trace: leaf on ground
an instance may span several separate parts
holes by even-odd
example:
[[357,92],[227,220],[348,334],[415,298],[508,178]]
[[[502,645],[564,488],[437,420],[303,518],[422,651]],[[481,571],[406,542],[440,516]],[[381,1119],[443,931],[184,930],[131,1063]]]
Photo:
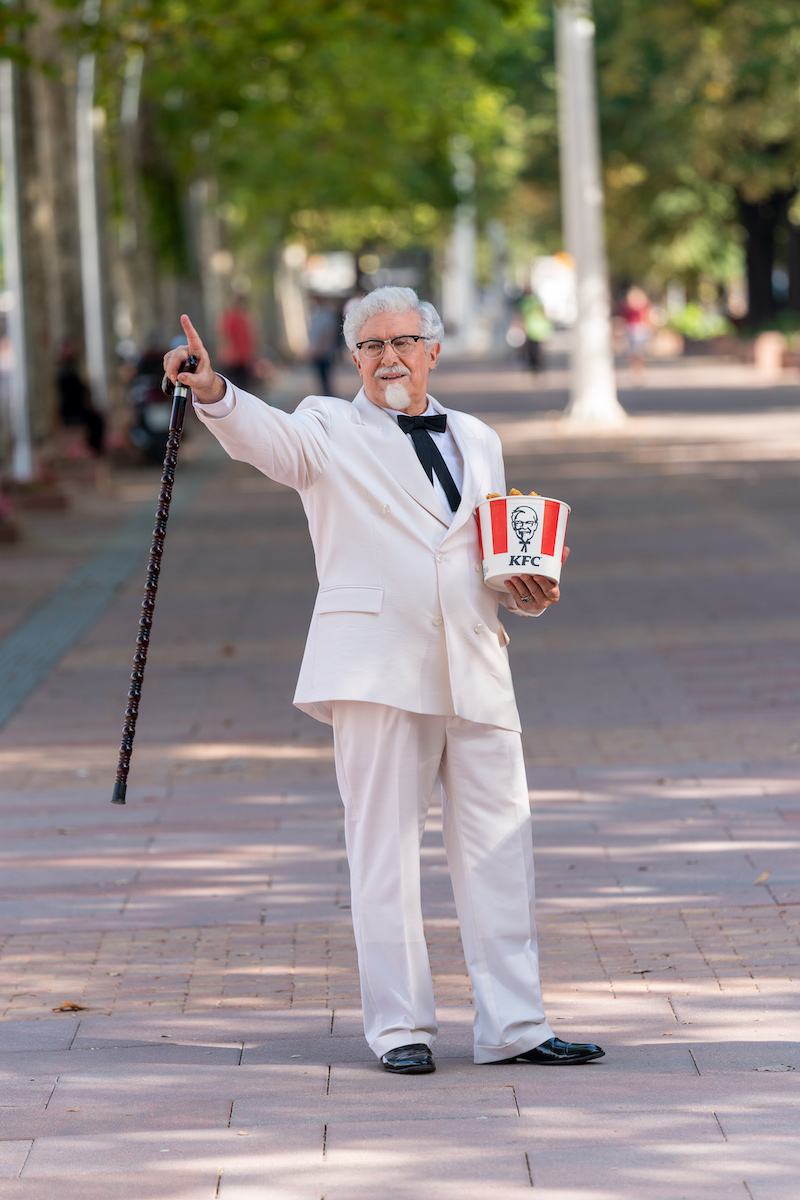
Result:
[[754,886],[760,884],[765,883],[771,874],[771,870],[765,870],[754,882]]
[[53,1008],[51,1011],[56,1012],[69,1012],[84,1011],[87,1007],[80,1004],[69,1002],[65,1002],[60,1005]]

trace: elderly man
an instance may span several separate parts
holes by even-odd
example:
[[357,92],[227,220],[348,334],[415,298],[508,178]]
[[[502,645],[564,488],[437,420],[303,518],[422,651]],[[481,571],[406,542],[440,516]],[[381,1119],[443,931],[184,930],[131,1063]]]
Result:
[[[444,333],[436,310],[408,288],[385,287],[373,291],[348,313],[343,332],[364,386],[353,400],[308,396],[291,415],[275,409],[217,376],[188,317],[181,318],[189,343],[165,356],[167,375],[192,386],[197,414],[231,456],[298,490],[308,518],[320,584],[294,700],[298,707],[333,727],[336,773],[343,804],[366,1039],[388,1071],[423,1074],[435,1070],[431,1048],[438,1031],[420,900],[420,839],[434,787],[441,784],[444,840],[475,1005],[474,1062],[581,1063],[604,1055],[596,1045],[565,1042],[554,1037],[545,1017],[540,989],[534,913],[534,872],[528,792],[504,629],[497,616],[498,594],[484,586],[475,509],[488,492],[505,493],[501,445],[495,432],[472,416],[442,408],[426,391]],[[519,575],[510,582],[502,603],[516,614],[536,616],[559,599],[558,588],[543,576]],[[179,374],[180,363],[190,351],[200,359],[195,375]]]

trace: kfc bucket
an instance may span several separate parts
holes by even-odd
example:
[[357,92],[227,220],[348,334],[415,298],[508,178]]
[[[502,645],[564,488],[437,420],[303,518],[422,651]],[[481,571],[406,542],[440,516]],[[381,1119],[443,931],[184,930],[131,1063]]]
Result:
[[570,507],[564,502],[536,495],[511,495],[503,497],[488,498],[477,506],[482,551],[484,583],[497,590],[504,590],[504,582],[516,575],[542,575],[558,584],[560,577],[562,556]]

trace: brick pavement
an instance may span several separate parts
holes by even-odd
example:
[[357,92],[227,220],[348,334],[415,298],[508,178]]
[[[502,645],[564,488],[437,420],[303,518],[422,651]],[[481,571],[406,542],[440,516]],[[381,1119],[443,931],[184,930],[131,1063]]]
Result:
[[[313,565],[296,496],[234,463],[212,473],[170,530],[126,809],[108,804],[142,582],[137,573],[0,734],[4,872],[0,898],[0,1198],[86,1200],[358,1200],[382,1196],[503,1200],[534,1191],[545,1199],[796,1200],[799,1053],[797,1043],[800,643],[796,465],[800,444],[795,382],[768,389],[749,368],[681,363],[651,370],[648,387],[623,395],[634,416],[623,430],[593,438],[565,431],[549,413],[563,405],[563,377],[556,369],[532,391],[527,377],[507,368],[444,363],[436,393],[492,420],[504,436],[511,484],[565,497],[574,506],[563,603],[539,622],[508,622],[529,765],[536,838],[543,984],[556,1031],[601,1040],[608,1057],[583,1069],[477,1068],[470,1061],[470,998],[434,806],[423,843],[423,889],[441,1025],[435,1076],[393,1079],[378,1070],[362,1039],[341,824],[328,731],[291,708],[290,699],[313,594]],[[8,549],[29,604],[81,560],[58,550],[73,516],[36,516],[36,540]],[[80,501],[105,537],[127,510],[123,488],[110,499]]]

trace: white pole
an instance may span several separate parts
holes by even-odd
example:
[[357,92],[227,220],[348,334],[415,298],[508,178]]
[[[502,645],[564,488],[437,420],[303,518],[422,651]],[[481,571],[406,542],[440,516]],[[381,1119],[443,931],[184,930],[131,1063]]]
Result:
[[477,309],[477,283],[476,276],[477,230],[474,198],[475,168],[472,153],[473,147],[472,140],[462,134],[452,137],[450,148],[454,187],[459,197],[459,202],[455,210],[453,226],[448,244],[442,281],[442,315],[446,326],[452,334],[448,346],[469,350]]
[[3,177],[2,184],[2,239],[5,289],[8,294],[7,325],[11,354],[11,367],[9,383],[9,401],[13,450],[11,470],[14,481],[29,482],[34,476],[33,450],[29,409],[26,331],[23,278],[17,132],[16,123],[15,68],[11,61],[3,59],[0,63],[0,135]]
[[571,398],[564,415],[573,421],[599,425],[619,424],[626,415],[617,398],[611,334],[610,305],[603,222],[603,194],[600,158],[594,61],[594,26],[591,16],[591,0],[565,0],[556,6],[556,33],[559,91],[559,120],[562,209],[566,247],[575,264],[577,317],[573,333]]
[[[108,408],[109,400],[105,339],[105,329],[95,149],[95,119],[94,102],[95,80],[95,54],[86,53],[80,56],[78,64],[76,108],[76,146],[81,270],[87,371],[94,405],[102,409]],[[84,9],[84,24],[95,24],[99,15],[99,0],[87,0]]]

